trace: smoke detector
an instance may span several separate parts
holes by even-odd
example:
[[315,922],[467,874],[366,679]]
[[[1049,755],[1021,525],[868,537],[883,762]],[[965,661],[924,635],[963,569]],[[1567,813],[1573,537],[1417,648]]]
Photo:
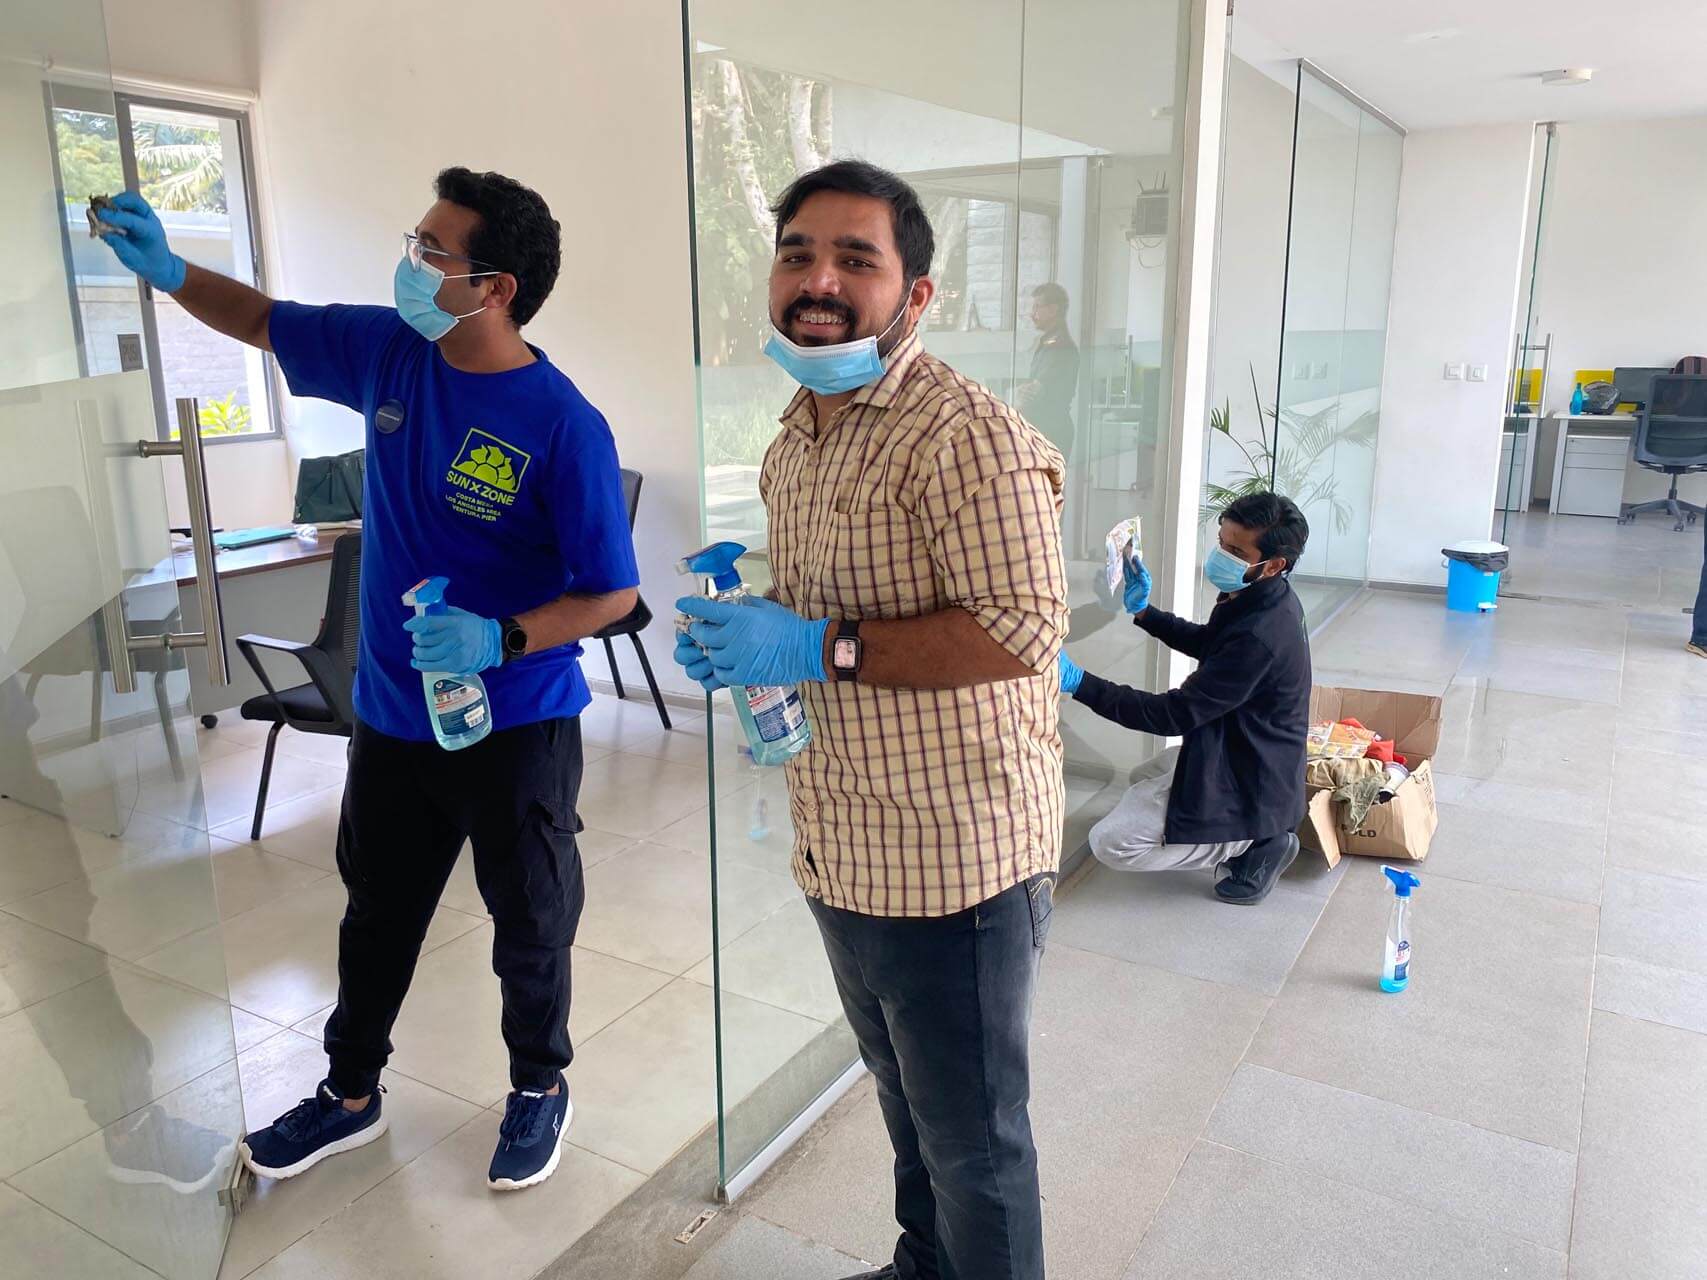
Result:
[[1547,71],[1541,74],[1540,78],[1543,84],[1563,86],[1578,85],[1589,83],[1594,75],[1593,68],[1567,68]]

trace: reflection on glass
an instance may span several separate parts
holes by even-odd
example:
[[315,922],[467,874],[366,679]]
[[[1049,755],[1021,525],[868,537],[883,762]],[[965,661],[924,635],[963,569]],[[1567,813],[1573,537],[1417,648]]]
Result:
[[219,1199],[241,1128],[233,1032],[182,653],[159,649],[135,653],[135,691],[119,693],[112,676],[126,637],[180,628],[161,461],[138,458],[134,442],[156,436],[155,401],[147,370],[121,354],[119,336],[141,334],[136,285],[114,289],[89,249],[86,197],[123,186],[116,158],[118,103],[105,77],[104,12],[93,0],[12,5],[0,41],[0,209],[7,222],[9,269],[0,279],[0,450],[13,464],[0,473],[0,904],[0,1169],[11,1189],[0,1222],[0,1258],[46,1258],[41,1241],[56,1240],[73,1256],[54,1256],[54,1274],[128,1275],[139,1261],[163,1277],[214,1277],[230,1219]]
[[1553,123],[1538,125],[1533,138],[1520,281],[1521,312],[1503,425],[1492,538],[1503,543],[1507,538],[1511,513],[1527,511],[1532,504],[1543,425],[1552,347],[1551,334],[1543,335],[1537,325],[1542,285],[1539,248],[1548,204],[1548,190],[1557,158],[1557,133]]
[[[1205,524],[1235,496],[1269,487],[1296,500],[1311,525],[1309,544],[1292,580],[1315,626],[1367,581],[1370,523],[1402,134],[1299,64],[1259,67],[1230,58],[1215,348],[1214,388],[1206,467]],[[1199,605],[1210,608],[1213,594],[1203,587]],[[1270,317],[1283,317],[1277,334]]]
[[[902,174],[919,192],[935,229],[934,299],[919,326],[928,350],[1017,406],[1060,448],[1068,465],[1062,536],[1069,563],[1074,654],[1100,675],[1153,688],[1154,644],[1094,602],[1091,573],[1102,566],[1104,534],[1120,519],[1140,515],[1152,540],[1165,530],[1166,431],[1179,173],[1179,0],[1144,0],[1114,9],[1087,0],[954,0],[928,8],[884,0],[861,11],[869,28],[917,31],[916,55],[845,39],[832,8],[796,6],[782,23],[775,8],[698,0],[690,6],[694,182],[706,536],[749,545],[742,576],[758,589],[767,586],[765,515],[757,493],[759,466],[795,386],[760,354],[767,327],[766,285],[775,233],[769,205],[796,174],[832,159],[858,156]],[[816,931],[800,900],[754,925],[750,918],[751,876],[788,877],[792,837],[781,776],[747,779],[729,719],[714,721],[718,892],[723,1168],[726,1181],[855,1059]],[[1063,712],[1070,806],[1065,850],[1075,852],[1156,744],[1070,705]]]

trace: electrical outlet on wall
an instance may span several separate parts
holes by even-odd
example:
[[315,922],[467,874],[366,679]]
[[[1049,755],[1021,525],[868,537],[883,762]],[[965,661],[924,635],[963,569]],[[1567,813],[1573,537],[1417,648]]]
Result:
[[1457,362],[1449,362],[1444,365],[1443,378],[1447,380],[1463,380],[1465,373],[1465,364]]
[[1475,364],[1468,367],[1467,381],[1477,383],[1486,383],[1488,374],[1488,366],[1484,364]]

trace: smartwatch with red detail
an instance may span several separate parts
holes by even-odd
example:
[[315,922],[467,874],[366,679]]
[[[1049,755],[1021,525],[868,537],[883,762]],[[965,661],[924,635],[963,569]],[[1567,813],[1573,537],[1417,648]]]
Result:
[[863,645],[859,635],[859,621],[839,621],[831,647],[831,665],[836,681],[849,682],[856,680],[863,658]]

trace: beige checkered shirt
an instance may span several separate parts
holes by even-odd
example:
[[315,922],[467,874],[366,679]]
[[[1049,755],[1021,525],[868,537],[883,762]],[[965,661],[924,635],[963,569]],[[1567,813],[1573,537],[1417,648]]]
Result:
[[1067,623],[1067,594],[1059,540],[1064,464],[1057,450],[1009,406],[923,350],[916,332],[894,350],[886,373],[818,427],[810,393],[802,389],[781,419],[784,427],[766,453],[759,487],[769,516],[770,562],[779,600],[807,618],[902,619],[960,606],[1037,676],[948,690],[896,689],[835,682],[802,686],[814,741],[787,769],[795,837],[793,870],[804,891],[831,906],[879,916],[940,916],[972,907],[1030,876],[1058,869],[1064,802],[1056,659]]

